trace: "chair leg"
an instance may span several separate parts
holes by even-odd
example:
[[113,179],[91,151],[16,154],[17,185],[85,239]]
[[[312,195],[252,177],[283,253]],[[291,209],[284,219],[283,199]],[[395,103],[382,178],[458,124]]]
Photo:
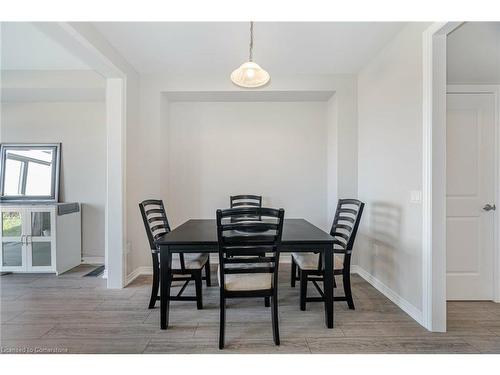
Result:
[[264,298],[265,300],[265,307],[270,307],[270,297],[266,297]]
[[224,348],[225,334],[225,309],[226,309],[224,297],[221,294],[220,303],[220,321],[219,342],[219,349],[223,349]]
[[201,269],[194,274],[195,284],[196,293],[197,309],[199,310],[203,309],[202,294],[202,271]]
[[155,307],[156,299],[157,301],[159,287],[160,275],[159,263],[157,254],[153,254],[153,280],[151,294],[149,305],[149,309],[153,309]]
[[277,294],[275,289],[271,302],[272,306],[272,316],[273,336],[273,340],[275,344],[276,345],[280,345],[279,327],[278,308]]
[[295,287],[296,281],[296,279],[297,267],[295,262],[292,256],[291,267],[291,286],[292,288]]
[[307,276],[306,272],[302,270],[299,270],[300,280],[300,310],[305,311],[306,309],[307,288],[308,277]]
[[207,287],[211,287],[211,278],[210,261],[210,257],[209,257],[205,265],[205,273],[206,283]]
[[348,269],[343,271],[343,281],[344,291],[349,309],[354,310],[355,308],[352,296],[352,294],[350,282],[350,273]]

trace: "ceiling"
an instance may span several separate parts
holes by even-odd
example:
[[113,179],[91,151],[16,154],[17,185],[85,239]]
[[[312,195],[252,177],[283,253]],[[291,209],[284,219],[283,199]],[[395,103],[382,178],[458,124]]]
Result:
[[34,24],[27,22],[1,22],[1,70],[89,70],[88,66],[65,49],[44,34]]
[[[203,22],[106,22],[93,24],[129,62],[141,74],[159,73],[182,74],[196,74],[227,73],[236,68],[248,58],[249,31],[249,23]],[[254,60],[272,74],[355,74],[402,29],[405,23],[377,22],[331,22],[327,23],[315,22],[259,22],[254,24]]]
[[[200,75],[214,73],[227,74],[248,59],[249,24],[245,22],[106,22],[93,24],[140,74],[160,73]],[[355,74],[402,29],[406,23],[374,22],[258,22],[254,26],[254,60],[272,74]],[[1,70],[90,70],[86,64],[47,36],[30,22],[3,22],[1,26]]]

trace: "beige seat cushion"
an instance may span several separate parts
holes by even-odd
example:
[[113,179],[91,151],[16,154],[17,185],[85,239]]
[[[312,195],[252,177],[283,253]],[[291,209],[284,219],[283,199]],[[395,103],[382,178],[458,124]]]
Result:
[[[310,253],[292,253],[292,256],[299,268],[305,270],[317,270],[318,268],[319,258],[320,254]],[[343,269],[343,264],[344,254],[334,254],[334,269]]]
[[[244,291],[265,290],[270,289],[272,285],[272,273],[250,273],[248,274],[225,274],[225,290],[230,291]],[[218,269],[218,280],[220,286],[220,266]]]
[[[190,270],[195,269],[201,269],[205,264],[208,261],[209,255],[208,253],[185,253],[184,258],[185,268]],[[172,269],[181,269],[180,259],[178,254],[174,254],[172,258]]]

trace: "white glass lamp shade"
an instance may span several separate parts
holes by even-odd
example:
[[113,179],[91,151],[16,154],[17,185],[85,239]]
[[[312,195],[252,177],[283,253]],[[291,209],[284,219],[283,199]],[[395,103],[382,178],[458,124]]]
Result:
[[270,75],[256,63],[250,61],[242,64],[238,69],[234,70],[231,74],[231,79],[233,83],[239,86],[247,88],[254,88],[262,86],[268,83],[270,79]]

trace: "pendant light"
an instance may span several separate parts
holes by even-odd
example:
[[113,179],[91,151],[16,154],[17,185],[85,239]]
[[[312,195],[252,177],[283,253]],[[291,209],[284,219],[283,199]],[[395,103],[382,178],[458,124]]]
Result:
[[248,88],[255,88],[260,87],[268,83],[270,79],[269,73],[260,67],[257,63],[253,62],[253,22],[250,22],[250,33],[249,56],[249,61],[242,64],[240,67],[233,71],[230,77],[232,82],[237,85],[241,87]]

